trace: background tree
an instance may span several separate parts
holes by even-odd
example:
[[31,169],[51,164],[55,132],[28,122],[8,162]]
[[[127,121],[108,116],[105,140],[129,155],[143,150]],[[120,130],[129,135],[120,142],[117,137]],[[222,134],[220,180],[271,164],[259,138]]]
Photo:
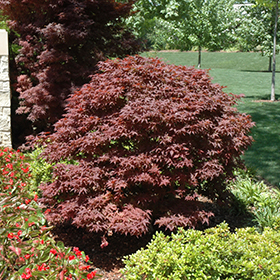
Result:
[[272,74],[271,93],[271,101],[275,101],[275,82],[276,62],[276,58],[277,38],[278,21],[279,15],[279,0],[256,0],[256,2],[257,4],[266,6],[270,8],[274,11],[274,23],[273,42],[273,51],[272,60],[273,58],[272,67]]
[[65,101],[69,94],[89,80],[89,76],[96,71],[96,63],[108,57],[122,56],[134,53],[139,50],[139,46],[132,35],[125,28],[121,18],[129,15],[132,5],[132,1],[126,1],[122,3],[112,0],[99,0],[95,1],[85,0],[28,0],[24,1],[18,0],[0,0],[0,8],[5,16],[9,17],[9,26],[19,37],[11,35],[15,43],[21,46],[19,53],[15,60],[18,78],[15,86],[20,97],[20,105],[16,112],[20,114],[27,114],[27,118],[32,122],[33,128],[36,132],[51,129],[52,124],[60,118],[64,111]]
[[[234,42],[234,32],[236,15],[237,11],[233,9],[234,1],[218,0],[200,0],[180,1],[172,0],[158,1],[140,0],[135,3],[134,10],[139,12],[129,18],[127,22],[135,31],[136,35],[149,41],[151,45],[161,48],[167,47],[174,49],[178,48],[182,50],[189,50],[196,46],[199,51],[198,65],[200,68],[201,62],[201,49],[205,48],[212,51],[218,50],[229,47]],[[163,42],[159,44],[159,40]]]
[[[262,5],[256,5],[256,2],[252,2],[255,4],[248,6],[239,7],[241,16],[238,21],[238,24],[236,30],[236,39],[237,37],[236,47],[238,50],[245,51],[260,51],[263,56],[267,56],[269,58],[269,62],[268,71],[272,71],[273,42],[274,30],[275,19],[273,10],[269,7]],[[276,44],[276,53],[278,53],[280,48]],[[279,37],[279,30],[277,36],[277,41]]]

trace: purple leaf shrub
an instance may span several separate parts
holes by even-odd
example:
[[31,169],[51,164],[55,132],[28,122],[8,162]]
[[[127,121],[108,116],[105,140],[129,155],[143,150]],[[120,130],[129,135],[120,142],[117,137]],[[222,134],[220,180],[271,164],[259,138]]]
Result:
[[238,97],[223,92],[223,87],[212,83],[207,71],[183,66],[168,65],[158,59],[136,56],[123,59],[109,60],[98,64],[100,72],[92,76],[90,82],[77,91],[67,100],[66,113],[55,125],[55,132],[48,136],[43,156],[50,161],[58,162],[62,159],[75,159],[78,164],[57,164],[53,176],[53,182],[41,186],[43,193],[42,201],[51,211],[47,218],[54,223],[69,222],[92,231],[110,235],[114,233],[129,234],[139,236],[148,232],[154,224],[172,231],[178,227],[195,227],[200,223],[207,223],[212,214],[203,209],[199,197],[205,196],[213,200],[222,201],[226,199],[225,181],[230,178],[234,169],[242,165],[240,157],[253,140],[248,134],[253,125],[249,115],[239,113],[234,106]]
[[17,75],[16,89],[19,94],[20,103],[16,113],[27,114],[29,120],[33,123],[33,127],[37,132],[49,130],[56,121],[60,118],[64,111],[66,98],[78,88],[90,81],[89,77],[96,69],[96,63],[109,57],[120,57],[137,52],[140,46],[123,24],[122,19],[130,14],[133,1],[129,0],[123,3],[113,0],[24,0],[0,0],[0,8],[3,14],[9,18],[9,28],[19,36],[9,36],[20,46],[19,55],[15,58]]

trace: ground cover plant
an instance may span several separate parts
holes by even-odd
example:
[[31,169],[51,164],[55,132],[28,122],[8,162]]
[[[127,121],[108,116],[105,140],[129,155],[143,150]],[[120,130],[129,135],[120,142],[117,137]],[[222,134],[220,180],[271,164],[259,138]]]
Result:
[[269,227],[273,229],[279,230],[280,226],[280,215],[279,211],[280,205],[280,193],[278,189],[267,186],[263,181],[259,181],[253,176],[248,173],[241,173],[237,174],[235,179],[229,183],[230,189],[238,203],[239,207],[239,211],[249,211],[253,214],[254,218],[255,225],[261,232],[265,227]]
[[166,236],[162,233],[157,233],[146,249],[142,249],[124,259],[125,267],[123,271],[127,280],[156,279],[164,280],[171,279],[177,280],[188,279],[263,279],[278,279],[280,275],[279,254],[279,243],[280,233],[267,227],[262,234],[252,228],[247,228],[237,229],[235,233],[230,232],[229,228],[225,222],[216,227],[208,229],[204,231],[179,229],[177,233],[170,236]]
[[[244,94],[245,96],[238,104],[238,111],[250,114],[256,125],[252,130],[252,135],[255,140],[245,153],[244,158],[247,167],[255,169],[257,174],[274,186],[278,187],[280,180],[279,175],[280,159],[277,155],[280,148],[279,143],[279,138],[280,132],[278,123],[279,117],[278,113],[280,104],[279,102],[272,103],[266,101],[270,98],[271,84],[271,73],[267,72],[269,61],[267,57],[263,57],[258,53],[224,52],[202,52],[203,60],[202,68],[211,68],[209,73],[213,77],[213,81],[227,87],[223,91],[238,94]],[[169,63],[173,63],[177,65],[196,65],[197,55],[195,52],[152,52],[143,54],[147,56],[156,56],[161,57]],[[277,92],[280,92],[280,84],[277,82],[280,78],[280,74],[276,72],[276,100],[280,97]],[[279,71],[279,64],[275,69]],[[276,59],[280,58],[279,54]]]
[[17,151],[6,148],[1,148],[0,151],[0,278],[4,279],[92,279],[96,276],[96,271],[89,272],[88,257],[76,247],[72,248],[66,248],[61,241],[55,242],[50,233],[50,227],[48,227],[41,208],[38,203],[38,195],[28,189],[28,184],[30,180],[31,174],[29,170],[29,164],[25,162],[24,155]]
[[[248,115],[240,114],[234,106],[238,97],[224,93],[221,86],[212,83],[207,71],[168,65],[159,60],[136,56],[123,59],[109,60],[99,63],[100,73],[93,75],[90,83],[85,85],[68,99],[67,114],[57,123],[53,134],[42,137],[40,141],[46,140],[42,155],[49,161],[59,163],[54,167],[53,182],[41,185],[42,201],[50,210],[47,216],[48,220],[55,224],[70,222],[78,227],[84,227],[90,231],[104,233],[103,246],[107,245],[106,236],[116,233],[129,234],[139,236],[147,232],[155,225],[171,230],[179,226],[195,227],[199,223],[205,223],[212,214],[202,210],[196,196],[203,195],[215,200],[226,201],[227,194],[224,182],[231,177],[234,168],[241,165],[240,157],[252,140],[248,133],[253,124]],[[79,164],[62,164],[58,162],[63,159],[76,160]]]

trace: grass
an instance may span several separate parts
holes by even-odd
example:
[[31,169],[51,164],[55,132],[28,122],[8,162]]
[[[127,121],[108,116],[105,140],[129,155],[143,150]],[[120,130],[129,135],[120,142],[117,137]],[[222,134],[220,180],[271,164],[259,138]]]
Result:
[[[245,94],[245,98],[240,101],[238,105],[238,111],[250,114],[256,125],[252,130],[252,134],[255,140],[252,146],[245,152],[244,159],[247,166],[255,170],[257,174],[271,184],[280,187],[280,126],[278,122],[280,119],[280,102],[273,103],[260,100],[270,100],[271,81],[272,75],[267,70],[269,61],[267,57],[263,57],[258,53],[224,52],[202,52],[202,68],[211,69],[209,74],[213,77],[213,81],[227,87],[224,91],[236,94]],[[192,66],[196,66],[198,56],[197,52],[150,52],[142,54],[146,56],[157,56],[162,58],[169,63]],[[276,68],[276,99],[280,99],[280,64]],[[280,55],[278,55],[275,61],[280,61]]]

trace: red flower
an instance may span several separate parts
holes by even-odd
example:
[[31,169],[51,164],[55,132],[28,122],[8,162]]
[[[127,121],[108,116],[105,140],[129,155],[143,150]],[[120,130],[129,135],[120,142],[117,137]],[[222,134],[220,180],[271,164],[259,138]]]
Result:
[[25,167],[27,168],[21,168],[24,173],[27,173],[29,171],[29,167]]
[[52,248],[51,250],[50,248],[50,253],[55,255],[57,252],[56,250]]
[[80,250],[78,249],[80,248],[74,247],[73,250],[77,256],[81,256],[82,254]]
[[71,260],[75,259],[75,256],[74,255],[70,255],[69,258],[69,260]]
[[94,271],[92,272],[87,275],[87,279],[93,279],[95,277],[96,273],[96,271]]
[[35,202],[37,202],[38,198],[38,196],[39,195],[35,194],[34,199]]
[[26,199],[25,202],[25,204],[28,204],[32,201],[30,199]]
[[79,269],[82,270],[88,270],[90,267],[90,265],[86,265],[88,266],[80,266]]
[[30,268],[26,268],[25,270],[26,272],[26,274],[24,273],[20,276],[24,279],[28,279],[32,277],[31,271]]
[[49,209],[48,209],[43,213],[48,214],[52,211]]
[[13,233],[9,233],[8,236],[8,238],[12,239],[14,236],[14,234]]
[[7,167],[8,168],[12,170],[13,168],[13,164],[10,163],[6,165]]
[[46,263],[41,264],[43,265],[37,265],[37,270],[40,271],[45,271],[49,269],[49,266],[46,265]]

